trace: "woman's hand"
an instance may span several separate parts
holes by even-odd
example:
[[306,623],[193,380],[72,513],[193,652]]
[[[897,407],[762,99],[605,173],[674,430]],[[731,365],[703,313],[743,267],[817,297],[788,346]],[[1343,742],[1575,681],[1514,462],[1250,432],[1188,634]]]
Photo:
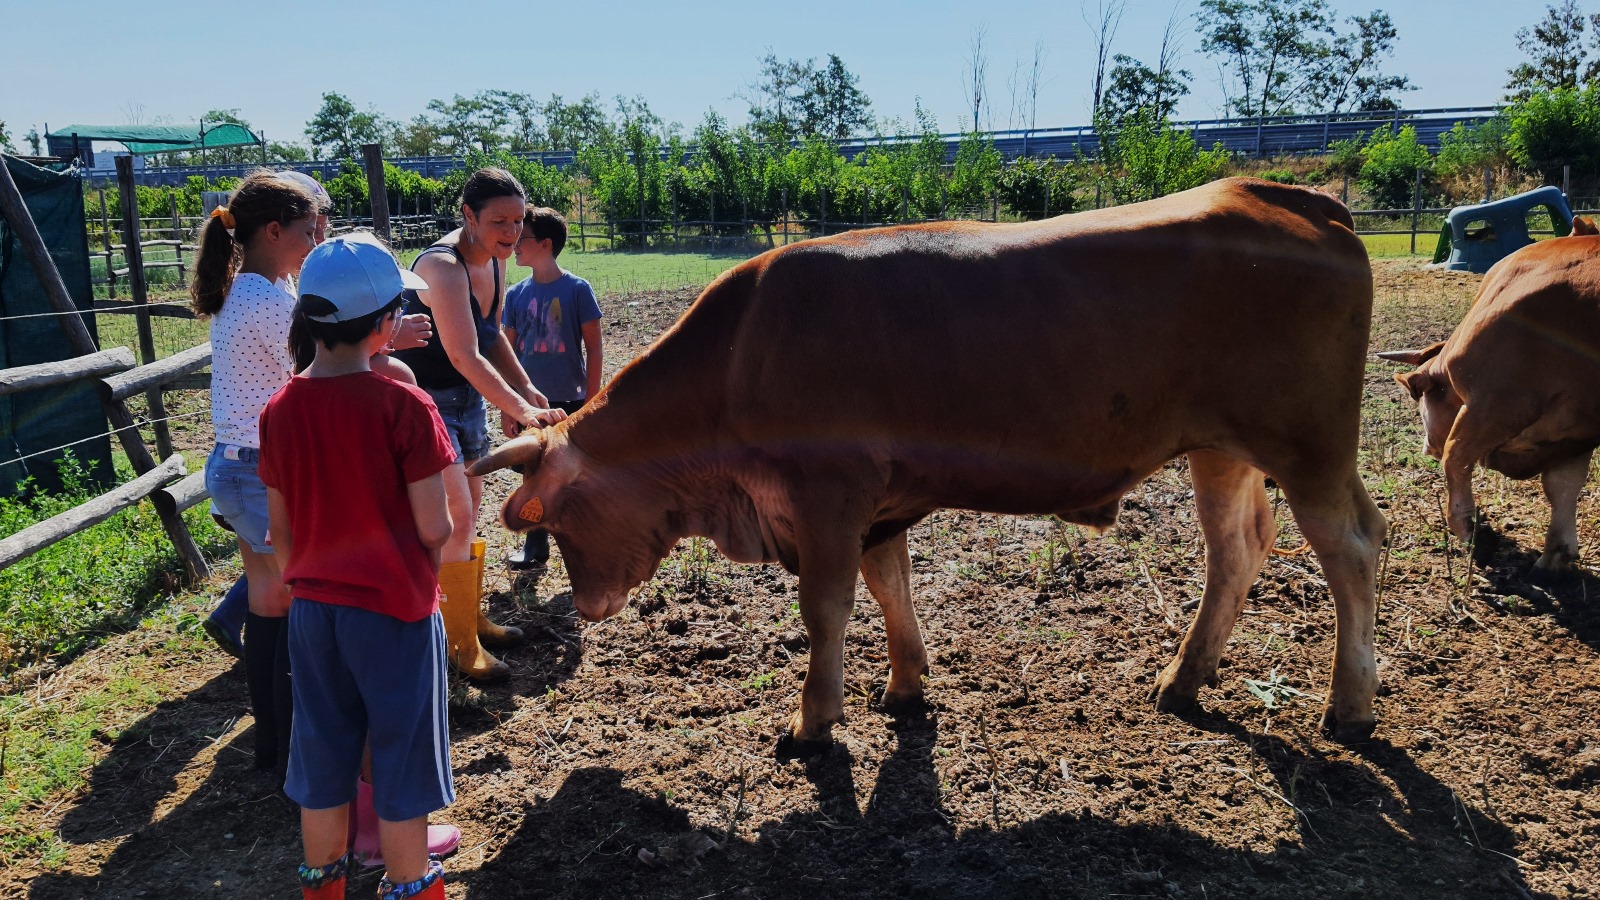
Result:
[[419,313],[402,317],[400,325],[393,339],[387,347],[391,351],[412,349],[426,345],[433,336],[433,326],[431,318],[427,314]]

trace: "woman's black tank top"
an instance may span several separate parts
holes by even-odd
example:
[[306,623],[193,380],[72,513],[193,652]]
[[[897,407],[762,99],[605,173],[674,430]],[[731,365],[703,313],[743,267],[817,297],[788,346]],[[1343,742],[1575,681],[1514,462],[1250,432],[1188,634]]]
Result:
[[[468,385],[468,381],[452,364],[439,336],[435,324],[434,335],[428,344],[422,347],[395,352],[394,357],[409,366],[416,376],[421,387],[429,389],[444,389]],[[500,293],[498,259],[491,257],[495,288],[495,292],[490,311],[486,315],[482,313],[472,289],[469,272],[469,303],[480,352],[498,337]],[[409,289],[404,292],[406,314],[424,313],[432,317],[432,312],[415,291]],[[445,244],[435,244],[418,255],[417,260],[430,253],[449,252],[466,269],[466,264],[456,247]]]

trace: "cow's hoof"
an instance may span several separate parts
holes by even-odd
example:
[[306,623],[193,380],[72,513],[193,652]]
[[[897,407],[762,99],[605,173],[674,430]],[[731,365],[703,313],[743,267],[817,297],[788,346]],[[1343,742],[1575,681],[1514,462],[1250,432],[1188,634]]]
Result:
[[808,759],[826,752],[834,745],[830,735],[818,740],[797,738],[793,733],[785,731],[778,739],[775,750],[775,757],[780,761],[787,761],[799,759]]
[[1323,713],[1321,728],[1326,736],[1338,743],[1345,744],[1360,743],[1371,739],[1376,727],[1376,720],[1354,721],[1340,721],[1331,707]]
[[1194,713],[1199,707],[1197,692],[1183,691],[1170,684],[1162,684],[1158,682],[1157,686],[1152,692],[1157,710],[1161,712],[1182,715]]

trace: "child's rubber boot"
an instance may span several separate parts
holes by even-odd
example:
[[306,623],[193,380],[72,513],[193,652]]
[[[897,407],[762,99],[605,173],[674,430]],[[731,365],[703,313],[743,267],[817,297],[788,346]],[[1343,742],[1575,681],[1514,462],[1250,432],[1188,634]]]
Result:
[[315,868],[302,864],[298,870],[302,888],[302,900],[344,900],[346,893],[346,880],[350,862],[350,854],[348,853],[333,862],[321,867]]
[[486,548],[486,541],[480,538],[473,541],[471,545],[472,561],[476,568],[477,594],[480,599],[477,621],[477,631],[479,639],[484,646],[501,649],[519,646],[525,641],[524,633],[520,628],[495,624],[489,620],[482,610],[483,582]]
[[478,590],[478,563],[469,560],[442,564],[438,577],[442,595],[440,607],[448,644],[447,653],[450,664],[458,671],[475,682],[490,683],[506,679],[510,674],[510,668],[483,648],[478,636],[478,624],[481,602]]
[[380,900],[444,900],[445,896],[442,864],[437,860],[430,860],[427,873],[416,881],[398,884],[392,883],[386,873],[380,882],[378,896]]
[[[385,865],[379,838],[379,821],[373,805],[373,789],[370,783],[358,779],[356,798],[350,812],[351,854],[363,867],[372,868]],[[461,834],[458,827],[447,824],[429,824],[428,829],[428,854],[442,856],[453,853],[459,845]]]

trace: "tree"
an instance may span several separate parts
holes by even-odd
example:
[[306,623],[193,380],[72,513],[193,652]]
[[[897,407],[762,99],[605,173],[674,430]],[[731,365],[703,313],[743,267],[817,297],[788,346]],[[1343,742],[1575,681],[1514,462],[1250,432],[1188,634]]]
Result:
[[358,111],[353,103],[345,96],[336,92],[327,92],[322,95],[322,105],[306,126],[305,134],[314,158],[354,159],[359,154],[361,145],[380,141],[387,129],[385,119],[374,110]]
[[[1586,53],[1581,43],[1586,20],[1573,0],[1563,0],[1546,8],[1545,18],[1530,28],[1519,29],[1515,35],[1518,47],[1529,59],[1509,70],[1510,78],[1506,86],[1508,101],[1520,102],[1543,90],[1576,89]],[[1600,65],[1599,59],[1584,72],[1585,80],[1593,80]],[[1596,15],[1594,23],[1600,41],[1600,15]]]
[[403,123],[396,121],[390,123],[386,141],[395,155],[403,157],[441,155],[445,149],[444,142],[436,123],[425,115],[416,115],[408,122]]
[[36,126],[32,126],[24,137],[30,148],[31,155],[36,156],[43,156],[43,140]]
[[967,99],[971,103],[972,113],[970,130],[977,131],[982,129],[982,111],[987,98],[987,76],[988,60],[985,48],[987,26],[980,25],[974,32],[969,44],[968,55],[963,77]]
[[1188,82],[1192,76],[1187,70],[1154,71],[1139,60],[1117,53],[1097,117],[1112,123],[1119,123],[1130,114],[1139,111],[1148,111],[1160,120],[1168,120],[1174,114],[1178,101],[1190,91]]
[[530,94],[500,90],[490,90],[479,95],[487,113],[495,120],[505,123],[509,131],[507,138],[509,149],[514,152],[541,150],[548,146],[546,132],[539,126],[541,106]]
[[551,149],[568,151],[575,155],[584,147],[598,145],[609,140],[612,131],[610,123],[601,105],[599,94],[591,93],[575,103],[565,103],[560,95],[554,93],[541,110],[545,123],[548,143]]
[[759,78],[738,95],[749,105],[749,126],[769,141],[786,143],[800,136],[805,97],[817,74],[812,60],[779,60],[769,46],[762,59]]
[[1331,32],[1330,16],[1325,0],[1202,0],[1198,26],[1204,53],[1221,58],[1220,66],[1228,77],[1223,86],[1228,107],[1238,115],[1250,117],[1291,114],[1312,90],[1330,50],[1324,37]]
[[1396,134],[1387,125],[1375,132],[1368,141],[1363,153],[1364,160],[1357,177],[1358,186],[1381,207],[1398,209],[1411,206],[1418,171],[1421,170],[1425,178],[1432,172],[1433,161],[1428,149],[1419,142],[1414,126],[1406,125]]
[[1107,72],[1107,63],[1111,56],[1111,50],[1122,17],[1126,9],[1126,0],[1099,0],[1095,16],[1091,21],[1086,4],[1080,6],[1080,13],[1096,39],[1096,62],[1091,95],[1091,114],[1099,110],[1104,97]]
[[10,153],[15,154],[16,150],[6,124],[3,120],[0,120],[0,149]]
[[489,152],[499,148],[505,141],[499,130],[499,122],[495,116],[494,106],[483,92],[469,98],[456,93],[449,101],[438,99],[430,100],[426,107],[434,116],[434,123],[449,152],[458,155],[473,150]]
[[1505,112],[1510,122],[1509,150],[1512,157],[1523,168],[1539,172],[1547,183],[1556,183],[1562,176],[1564,166],[1571,166],[1574,173],[1580,176],[1600,170],[1600,86],[1591,84],[1580,88],[1559,88],[1535,93]]
[[838,56],[830,53],[826,67],[811,72],[809,83],[800,98],[800,134],[804,136],[817,135],[839,139],[847,138],[871,124],[870,100],[858,86],[858,77],[849,71]]
[[1334,37],[1321,78],[1321,106],[1325,111],[1336,113],[1346,110],[1398,109],[1399,104],[1393,93],[1416,89],[1405,75],[1385,75],[1379,68],[1380,57],[1392,56],[1398,33],[1387,13],[1375,11],[1367,17],[1353,16],[1348,19],[1352,31]]

